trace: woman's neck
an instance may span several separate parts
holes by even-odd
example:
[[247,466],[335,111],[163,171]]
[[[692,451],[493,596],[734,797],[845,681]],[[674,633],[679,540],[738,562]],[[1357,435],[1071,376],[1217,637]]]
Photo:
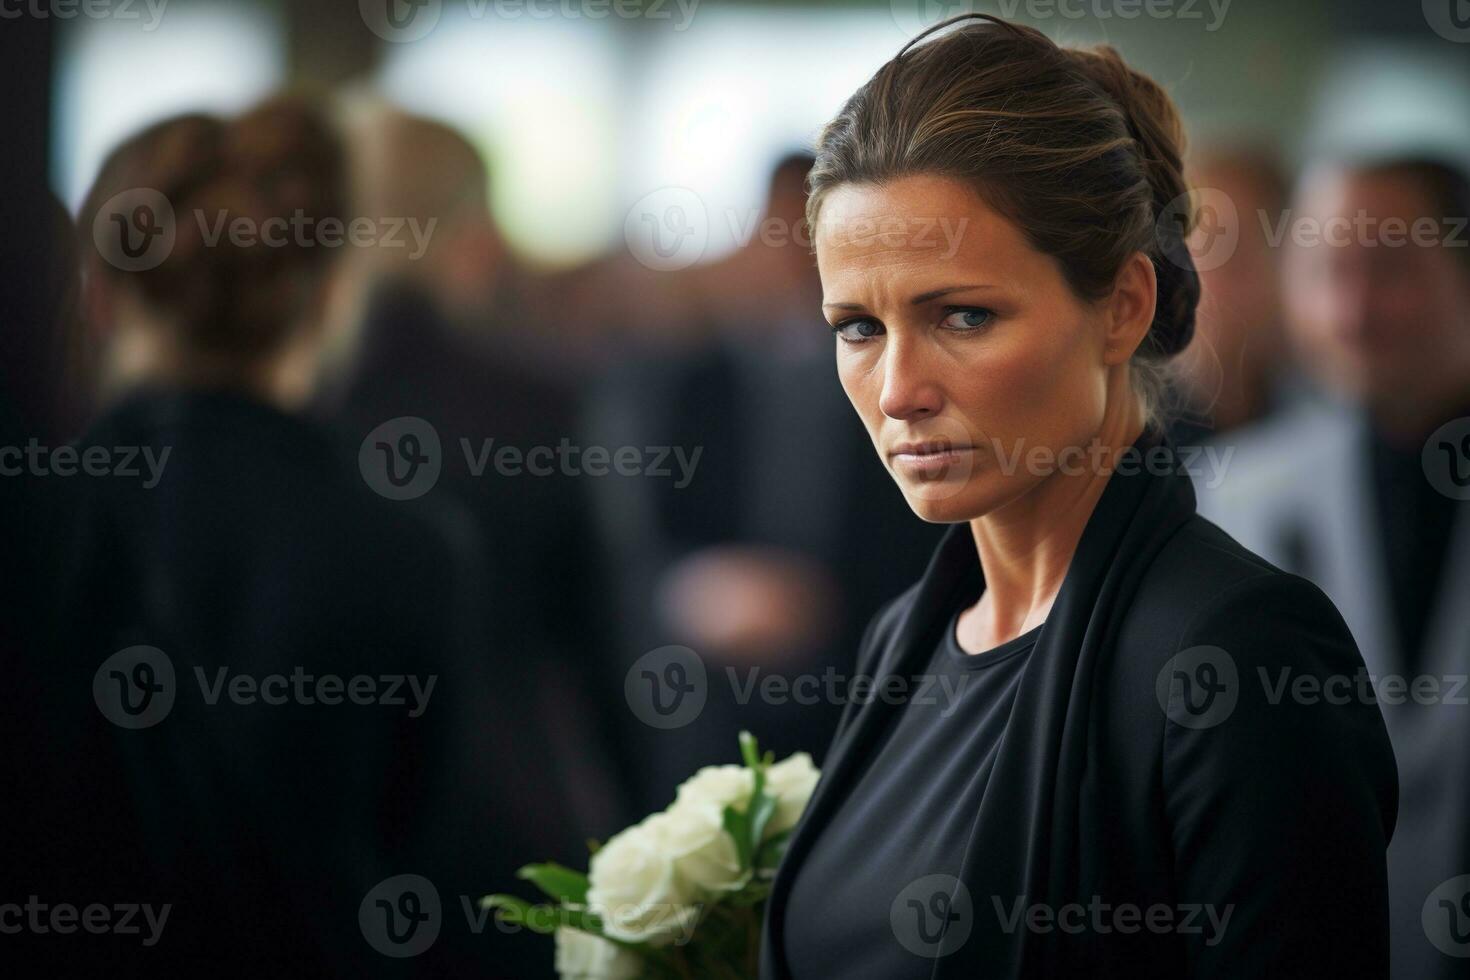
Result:
[[[1121,452],[1134,444],[1143,431],[1143,414],[1135,398],[1123,399],[1129,409],[1106,415],[1092,445],[1085,446],[1084,465],[1057,467],[1025,495],[970,522],[986,586],[980,600],[961,615],[959,634],[962,647],[968,650],[988,650],[1043,623],[1061,586],[1084,529],[1107,484],[1108,477]],[[1091,465],[1095,458],[1103,465]]]

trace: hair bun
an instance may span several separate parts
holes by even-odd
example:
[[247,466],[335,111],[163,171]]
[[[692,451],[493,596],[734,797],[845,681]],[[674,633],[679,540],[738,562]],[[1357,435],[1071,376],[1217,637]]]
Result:
[[1067,53],[1118,108],[1141,157],[1150,186],[1155,224],[1155,247],[1153,255],[1157,279],[1157,307],[1144,348],[1167,359],[1185,348],[1193,338],[1196,310],[1200,296],[1199,276],[1186,242],[1195,225],[1196,216],[1183,171],[1183,154],[1186,141],[1182,121],[1168,93],[1154,80],[1130,67],[1112,46],[1101,45],[1091,49],[1067,49]]

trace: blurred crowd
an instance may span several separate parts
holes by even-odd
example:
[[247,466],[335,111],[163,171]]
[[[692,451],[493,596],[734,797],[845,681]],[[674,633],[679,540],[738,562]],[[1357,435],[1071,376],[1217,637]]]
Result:
[[[588,845],[666,803],[695,766],[737,760],[736,732],[748,728],[776,753],[823,752],[844,703],[779,683],[847,675],[872,612],[919,577],[941,530],[912,517],[837,383],[812,253],[797,241],[757,235],[727,259],[661,272],[623,251],[578,270],[545,273],[522,264],[495,227],[486,162],[454,128],[377,103],[339,110],[283,95],[231,118],[185,114],[153,124],[112,151],[78,215],[55,204],[53,309],[36,369],[48,382],[47,440],[139,459],[138,477],[45,482],[33,511],[46,534],[45,655],[29,664],[37,844],[16,856],[17,880],[62,880],[74,894],[170,896],[169,941],[151,954],[224,972],[371,976],[395,966],[361,940],[358,905],[379,880],[406,872],[431,879],[453,918],[463,896],[525,891],[514,870],[535,859],[584,867]],[[1173,440],[1229,453],[1197,480],[1201,510],[1269,560],[1316,580],[1344,614],[1374,674],[1451,678],[1470,663],[1470,186],[1464,163],[1415,152],[1318,159],[1292,174],[1267,150],[1242,144],[1200,147],[1190,166],[1205,212],[1196,249],[1204,285],[1198,339],[1178,364]],[[1470,711],[1408,699],[1383,706],[1399,759],[1402,803],[1392,859],[1395,929],[1418,933],[1424,895],[1470,865]],[[421,247],[242,244],[194,214],[248,219],[389,217],[430,232]],[[488,927],[448,929],[412,967],[421,975],[548,976],[550,943]],[[299,698],[268,708],[217,693],[233,676],[293,675],[405,679],[405,705],[330,710]],[[166,722],[132,729],[98,710],[112,677],[97,665],[138,647],[163,652],[179,688]],[[674,726],[659,723],[659,686],[669,646],[691,649],[704,672],[701,710]],[[799,227],[810,157],[795,151],[771,167],[764,220]],[[1297,230],[1365,213],[1376,230],[1313,246]],[[1405,978],[1450,975],[1418,949],[1394,953]],[[159,667],[143,653],[119,666],[117,683],[146,685]],[[1384,245],[1389,222],[1435,226],[1431,241]],[[1225,259],[1213,261],[1216,233],[1234,238]],[[166,235],[166,257],[153,265],[144,253]]]

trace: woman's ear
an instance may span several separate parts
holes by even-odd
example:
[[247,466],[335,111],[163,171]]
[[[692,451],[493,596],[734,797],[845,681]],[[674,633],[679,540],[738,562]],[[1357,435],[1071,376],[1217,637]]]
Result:
[[1152,260],[1142,252],[1135,252],[1124,264],[1116,278],[1113,292],[1106,301],[1106,311],[1104,345],[1104,361],[1110,365],[1125,363],[1130,359],[1146,335],[1153,320],[1157,302],[1157,276]]

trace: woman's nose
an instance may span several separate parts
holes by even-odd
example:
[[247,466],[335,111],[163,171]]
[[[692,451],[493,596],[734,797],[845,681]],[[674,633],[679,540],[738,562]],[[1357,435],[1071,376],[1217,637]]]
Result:
[[938,414],[942,405],[941,387],[932,372],[932,363],[920,343],[909,340],[897,340],[891,333],[883,355],[882,369],[883,374],[879,408],[889,418],[902,421]]

